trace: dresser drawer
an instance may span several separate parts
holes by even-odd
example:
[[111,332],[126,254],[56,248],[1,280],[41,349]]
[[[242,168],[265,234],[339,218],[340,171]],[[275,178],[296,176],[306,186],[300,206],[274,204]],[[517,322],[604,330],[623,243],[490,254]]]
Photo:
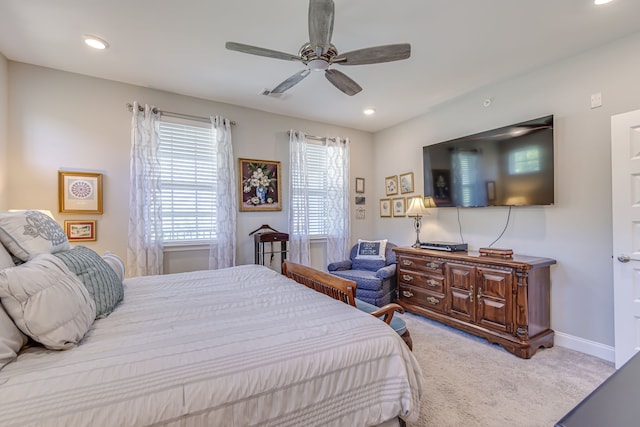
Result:
[[431,292],[417,287],[405,285],[401,283],[399,286],[399,300],[406,303],[442,312],[445,312],[445,295],[435,292]]
[[427,259],[419,257],[415,257],[403,255],[399,257],[398,264],[400,270],[404,269],[408,269],[424,271],[444,275],[444,262]]
[[438,275],[431,273],[426,273],[415,271],[401,269],[399,273],[399,279],[400,283],[424,288],[435,292],[444,293],[444,276]]

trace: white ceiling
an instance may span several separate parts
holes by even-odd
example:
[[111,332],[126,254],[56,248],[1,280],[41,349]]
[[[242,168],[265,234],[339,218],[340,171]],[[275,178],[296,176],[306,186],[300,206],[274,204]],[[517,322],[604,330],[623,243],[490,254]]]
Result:
[[[295,54],[308,39],[307,20],[308,1],[302,0],[104,0],[1,0],[0,5],[0,50],[8,59],[222,102],[375,132],[426,112],[436,105],[481,87],[601,45],[640,30],[640,0],[618,0],[600,7],[586,0],[335,0],[335,21],[332,41],[339,53],[384,44],[408,42],[412,47],[411,59],[391,63],[345,67],[334,65],[361,85],[364,91],[352,97],[346,96],[331,85],[321,73],[314,73],[278,98],[260,95],[261,90],[273,88],[286,78],[302,69],[303,64],[228,51],[223,46],[228,40]],[[82,34],[96,34],[109,42],[111,48],[101,52],[89,50],[82,42]],[[361,111],[366,107],[376,107],[376,116],[366,118]]]

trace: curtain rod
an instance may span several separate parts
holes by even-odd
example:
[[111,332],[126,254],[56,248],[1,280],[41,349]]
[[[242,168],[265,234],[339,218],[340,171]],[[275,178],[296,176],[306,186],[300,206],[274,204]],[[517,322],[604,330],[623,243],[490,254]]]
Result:
[[[210,118],[191,115],[180,113],[166,111],[160,110],[155,106],[152,111],[154,114],[158,114],[170,117],[187,119],[194,120],[207,123],[211,122]],[[126,106],[131,112],[133,110],[133,106],[131,103],[127,103]],[[234,121],[230,121],[230,125],[234,126],[237,123]],[[144,107],[138,106],[139,111],[144,111]]]
[[[305,134],[307,138],[307,139],[311,139],[316,140],[323,141],[328,138],[327,137],[323,137],[311,135]],[[291,136],[291,130],[287,131],[288,135]]]

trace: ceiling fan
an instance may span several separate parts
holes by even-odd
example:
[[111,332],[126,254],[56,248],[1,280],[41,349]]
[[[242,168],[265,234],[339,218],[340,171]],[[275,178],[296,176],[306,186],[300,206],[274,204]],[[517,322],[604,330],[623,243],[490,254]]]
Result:
[[289,77],[269,92],[277,94],[283,93],[304,79],[313,71],[324,71],[326,78],[336,87],[347,95],[352,96],[363,90],[356,82],[340,71],[329,67],[334,64],[343,65],[360,65],[382,63],[406,59],[410,57],[411,46],[407,43],[385,45],[366,48],[339,54],[336,48],[331,42],[334,20],[334,2],[330,0],[310,0],[308,16],[309,42],[304,44],[297,55],[234,42],[226,42],[225,47],[230,50],[271,58],[301,62],[306,65],[305,69]]

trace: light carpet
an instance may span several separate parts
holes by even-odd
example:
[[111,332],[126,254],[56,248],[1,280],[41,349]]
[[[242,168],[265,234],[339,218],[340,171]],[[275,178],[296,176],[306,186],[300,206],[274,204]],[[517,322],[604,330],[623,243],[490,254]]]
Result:
[[419,422],[408,427],[434,426],[439,427],[458,426],[475,427],[551,427],[578,403],[614,372],[613,364],[598,358],[557,346],[550,349],[540,349],[530,360],[522,359],[485,340],[419,316],[403,314],[413,340],[413,353],[417,358],[423,371],[424,383]]

